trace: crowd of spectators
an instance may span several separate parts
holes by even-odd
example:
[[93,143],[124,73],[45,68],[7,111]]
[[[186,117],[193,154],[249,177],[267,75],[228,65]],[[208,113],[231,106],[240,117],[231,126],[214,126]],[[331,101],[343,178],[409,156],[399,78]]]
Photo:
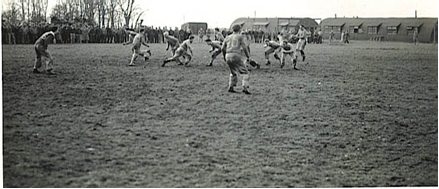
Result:
[[[43,22],[38,24],[32,23],[22,23],[17,25],[9,24],[6,22],[2,22],[2,44],[32,44],[37,40],[39,36],[48,31],[57,31],[56,43],[121,43],[128,41],[129,37],[123,28],[113,28],[105,27],[101,28],[83,23],[67,23],[51,24]],[[174,36],[182,42],[191,35],[203,34],[202,42],[206,39],[215,36],[216,32],[221,32],[224,37],[232,33],[226,29],[220,30],[216,27],[215,30],[209,28],[202,32],[198,31],[193,32],[189,29],[180,29],[176,27],[174,29],[165,27],[153,27],[141,26],[148,31],[147,32],[148,43],[165,43],[163,34],[166,30],[170,35]],[[266,31],[250,29],[245,30],[248,39],[253,43],[263,43],[264,39],[277,40],[279,32],[275,31]],[[294,34],[293,31],[286,30],[284,31],[280,31],[288,34]],[[308,36],[310,37],[309,42],[313,41],[314,36],[310,33]],[[135,31],[134,29],[126,28],[124,29]]]

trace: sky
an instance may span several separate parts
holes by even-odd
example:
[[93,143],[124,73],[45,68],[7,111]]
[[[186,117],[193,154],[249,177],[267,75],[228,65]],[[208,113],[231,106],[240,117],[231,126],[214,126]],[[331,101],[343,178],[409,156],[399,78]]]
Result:
[[[198,0],[136,0],[135,4],[144,11],[142,18],[144,21],[143,25],[158,27],[179,27],[186,22],[207,22],[209,27],[228,28],[234,20],[240,17],[301,17],[318,18],[323,19],[337,16],[340,17],[414,17],[416,9],[418,17],[438,17],[438,0],[314,0],[308,1],[300,0],[216,0],[212,1]],[[53,6],[57,0],[49,0],[49,6]]]

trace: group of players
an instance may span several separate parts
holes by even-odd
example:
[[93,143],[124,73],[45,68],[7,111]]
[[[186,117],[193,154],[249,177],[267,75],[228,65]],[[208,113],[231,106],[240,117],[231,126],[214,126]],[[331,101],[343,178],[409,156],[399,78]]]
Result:
[[[251,94],[249,91],[249,74],[247,64],[259,69],[260,65],[250,58],[250,43],[246,36],[245,32],[241,32],[241,25],[232,25],[233,33],[224,38],[223,34],[217,33],[216,40],[206,39],[205,42],[212,48],[208,51],[212,54],[211,59],[207,66],[212,66],[214,61],[218,55],[222,53],[224,60],[228,65],[230,69],[229,87],[228,92],[236,92],[234,88],[237,86],[238,79],[238,75],[242,75],[242,85],[244,94]],[[299,52],[303,61],[305,60],[306,32],[305,28],[301,25],[297,34],[290,36],[284,36],[281,32],[278,36],[279,42],[275,41],[271,41],[267,39],[264,41],[266,65],[270,65],[269,55],[274,54],[274,58],[280,62],[281,69],[285,66],[285,58],[289,56],[292,61],[293,67],[295,70]],[[165,32],[164,37],[167,43],[167,50],[171,49],[172,56],[164,60],[161,66],[163,67],[169,62],[174,61],[181,65],[188,65],[192,59],[193,53],[190,45],[194,40],[195,36],[190,36],[180,44],[178,39]],[[46,73],[50,75],[56,74],[52,70],[53,59],[51,53],[47,50],[48,44],[52,43],[56,32],[50,31],[41,35],[35,44],[36,57],[33,70],[34,73],[42,73],[38,70],[42,65],[42,58],[46,57]],[[147,42],[145,30],[139,33],[126,30],[130,37],[130,41],[122,44],[125,45],[132,44],[132,57],[129,66],[134,66],[134,63],[138,56],[142,56],[146,62],[151,55]],[[298,39],[296,46],[289,42],[293,37]],[[148,47],[146,50],[140,50],[142,45]],[[181,56],[184,60],[184,62],[179,61]]]

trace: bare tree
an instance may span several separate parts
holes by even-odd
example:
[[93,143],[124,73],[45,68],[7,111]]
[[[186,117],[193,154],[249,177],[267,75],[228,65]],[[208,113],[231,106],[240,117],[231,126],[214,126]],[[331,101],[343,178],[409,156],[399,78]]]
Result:
[[[125,21],[125,25],[128,26],[129,26],[130,22],[134,9],[134,4],[135,0],[122,0],[121,2],[120,0],[119,6],[123,14]],[[124,6],[124,5],[126,5],[125,9]]]

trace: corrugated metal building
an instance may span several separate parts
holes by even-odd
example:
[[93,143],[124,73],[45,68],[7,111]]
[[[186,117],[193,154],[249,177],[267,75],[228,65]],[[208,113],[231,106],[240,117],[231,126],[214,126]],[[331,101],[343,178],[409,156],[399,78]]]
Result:
[[288,18],[251,18],[238,18],[231,24],[230,29],[235,24],[240,24],[243,30],[253,30],[257,31],[261,30],[265,32],[274,32],[276,33],[285,29],[295,32],[299,29],[299,25],[304,25],[306,29],[312,32],[318,27],[318,23],[314,19],[308,18],[292,18],[294,17]]
[[328,39],[331,30],[334,32],[336,39],[341,37],[341,32],[348,30],[351,40],[377,40],[392,41],[413,42],[413,34],[415,30],[418,30],[419,38],[419,42],[428,43],[437,42],[438,30],[438,18],[327,18],[322,20],[320,24],[324,39]]

